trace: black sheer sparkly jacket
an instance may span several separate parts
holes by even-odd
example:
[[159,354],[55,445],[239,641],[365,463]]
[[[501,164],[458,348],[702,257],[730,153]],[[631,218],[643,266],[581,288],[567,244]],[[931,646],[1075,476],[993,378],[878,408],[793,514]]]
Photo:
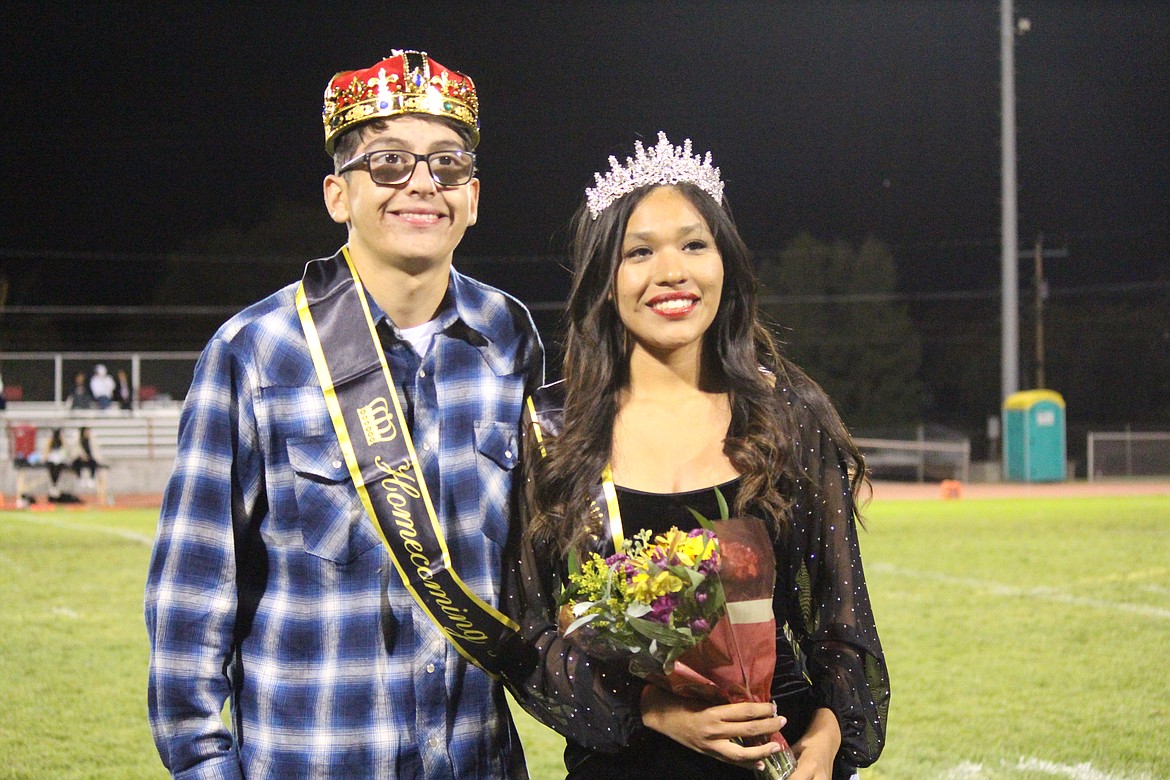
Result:
[[[800,466],[789,527],[782,529],[776,541],[777,576],[774,605],[778,628],[777,663],[771,692],[781,714],[789,718],[784,733],[791,743],[800,738],[816,708],[827,707],[836,714],[843,734],[835,777],[852,767],[867,767],[877,759],[884,745],[890,686],[863,573],[846,460],[797,390],[780,383],[777,391],[792,408],[800,432],[796,450]],[[591,659],[557,633],[556,599],[567,576],[567,562],[551,554],[549,544],[524,540],[528,508],[520,507],[521,523],[514,524],[509,566],[500,608],[517,622],[526,646],[516,653],[506,679],[515,699],[532,715],[570,740],[591,749],[608,752],[619,750],[642,725],[638,701],[644,683],[630,676],[623,668]],[[543,436],[557,435],[564,391],[559,383],[542,388],[534,399],[541,414]],[[523,447],[526,465],[541,456],[528,429]],[[597,551],[606,556],[614,552],[611,539],[597,541]]]

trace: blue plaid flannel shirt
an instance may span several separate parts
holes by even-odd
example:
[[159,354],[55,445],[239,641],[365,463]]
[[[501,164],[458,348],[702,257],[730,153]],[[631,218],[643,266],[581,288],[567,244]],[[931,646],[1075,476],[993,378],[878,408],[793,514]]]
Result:
[[[177,778],[525,778],[524,758],[499,685],[457,653],[413,601],[377,537],[352,487],[295,310],[294,283],[227,321],[203,350],[183,409],[175,468],[165,493],[146,589],[146,620],[151,646],[148,691],[150,724],[162,760]],[[409,404],[412,434],[458,574],[483,600],[496,605],[512,499],[522,401],[541,381],[544,354],[529,314],[518,301],[453,271],[438,331],[425,358],[416,357],[381,311],[374,307],[396,385]],[[232,699],[232,730],[225,729],[220,711]]]

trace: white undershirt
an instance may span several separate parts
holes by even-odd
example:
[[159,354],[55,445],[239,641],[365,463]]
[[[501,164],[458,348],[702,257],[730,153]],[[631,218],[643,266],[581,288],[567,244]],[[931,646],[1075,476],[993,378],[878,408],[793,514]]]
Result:
[[419,357],[425,357],[433,337],[438,331],[438,321],[433,319],[416,326],[399,330],[399,335],[408,342]]

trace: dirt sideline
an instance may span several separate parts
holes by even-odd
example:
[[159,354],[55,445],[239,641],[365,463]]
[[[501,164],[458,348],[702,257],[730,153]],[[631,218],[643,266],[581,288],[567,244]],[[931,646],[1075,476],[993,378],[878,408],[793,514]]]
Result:
[[1074,480],[1057,483],[962,483],[952,484],[933,482],[924,483],[879,481],[873,483],[872,501],[895,500],[1029,498],[1160,495],[1170,495],[1170,480],[1112,480],[1091,482]]

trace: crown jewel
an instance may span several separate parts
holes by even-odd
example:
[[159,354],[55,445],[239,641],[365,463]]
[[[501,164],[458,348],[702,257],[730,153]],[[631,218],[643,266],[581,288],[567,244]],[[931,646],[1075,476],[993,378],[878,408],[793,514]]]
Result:
[[720,168],[713,167],[710,151],[701,158],[692,154],[692,141],[687,138],[681,147],[674,147],[668,140],[664,132],[658,131],[658,144],[647,151],[640,140],[635,142],[635,156],[627,159],[623,167],[613,155],[608,158],[612,169],[605,174],[595,173],[596,186],[586,189],[587,206],[594,220],[611,204],[639,187],[656,184],[663,185],[687,182],[695,185],[711,196],[717,202],[721,202],[724,185],[720,177]]

